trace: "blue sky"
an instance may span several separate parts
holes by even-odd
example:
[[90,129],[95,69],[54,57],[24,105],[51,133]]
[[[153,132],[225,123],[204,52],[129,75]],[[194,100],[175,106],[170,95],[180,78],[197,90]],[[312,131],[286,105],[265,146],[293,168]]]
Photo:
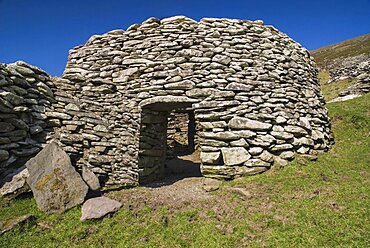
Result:
[[310,50],[348,39],[357,36],[370,33],[370,0],[354,0],[350,1],[338,0],[312,0],[308,1],[302,0],[293,1],[289,0],[268,1],[264,0],[168,0],[128,0],[124,1],[112,0],[31,0],[0,0],[0,63],[10,63],[18,60],[22,60],[40,67],[53,75],[61,75],[66,64],[69,48],[85,43],[91,35],[104,33],[114,29],[125,29],[133,23],[140,23],[150,17],[162,18],[175,15],[185,15],[197,21],[203,17],[221,17],[245,19],[252,20],[261,19],[267,24],[274,26]]

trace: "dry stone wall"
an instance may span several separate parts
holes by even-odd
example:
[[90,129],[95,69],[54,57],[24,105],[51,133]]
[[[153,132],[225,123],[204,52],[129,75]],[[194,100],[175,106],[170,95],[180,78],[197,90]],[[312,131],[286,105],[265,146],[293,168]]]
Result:
[[[54,134],[74,153],[79,154],[79,162],[87,165],[96,172],[107,175],[112,183],[133,183],[145,178],[155,179],[162,175],[166,143],[166,129],[169,113],[178,109],[187,109],[194,112],[195,121],[199,123],[199,146],[201,150],[202,172],[207,177],[232,178],[242,175],[259,173],[269,169],[274,163],[285,164],[286,160],[293,159],[296,153],[309,154],[327,150],[331,144],[330,124],[320,91],[315,64],[307,50],[273,27],[264,25],[259,21],[205,18],[198,22],[185,17],[174,17],[161,20],[151,18],[141,24],[132,25],[127,31],[117,30],[91,37],[86,44],[70,50],[68,63],[61,81],[69,91],[57,87],[56,95],[64,98],[57,101],[64,103],[56,110],[69,116]],[[74,99],[72,106],[69,99]]]
[[[14,141],[4,132],[0,133],[5,145],[16,142],[22,147],[21,140],[32,137],[31,127],[40,126],[47,134],[46,141],[57,140],[78,168],[84,164],[108,184],[135,184],[151,181],[163,177],[168,137],[172,129],[168,122],[171,113],[181,110],[191,114],[190,126],[194,127],[197,147],[201,150],[201,171],[204,176],[229,179],[244,175],[253,175],[267,170],[275,164],[284,165],[297,154],[313,154],[328,150],[332,141],[329,120],[317,78],[317,69],[308,51],[272,26],[266,26],[260,21],[205,18],[198,22],[181,16],[160,20],[151,18],[141,24],[134,24],[126,30],[115,30],[102,35],[93,36],[83,45],[70,50],[67,66],[62,77],[50,79],[44,72],[37,71],[36,76],[30,76],[36,69],[26,66],[29,70],[26,74],[14,75],[2,67],[1,90],[26,96],[31,94],[30,100],[20,111],[36,117],[27,122],[27,131],[23,132],[20,139]],[[27,92],[8,88],[2,84],[18,78],[28,81]],[[1,110],[1,123],[18,116],[16,104],[11,104],[5,112]],[[1,148],[3,161],[8,161],[14,148]],[[34,105],[44,107],[30,112],[25,111]],[[8,104],[1,95],[1,106]]]
[[51,106],[54,101],[52,89],[53,89],[53,84],[49,75],[41,69],[20,61],[13,64],[6,65],[0,63],[0,174],[22,165],[39,151],[41,147],[46,141],[46,136],[52,130],[48,123],[46,112]]

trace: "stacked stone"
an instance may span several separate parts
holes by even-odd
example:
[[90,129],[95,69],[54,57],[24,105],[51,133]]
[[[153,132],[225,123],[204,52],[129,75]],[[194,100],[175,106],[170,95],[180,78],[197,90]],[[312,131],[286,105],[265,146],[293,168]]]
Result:
[[39,68],[30,65],[21,61],[8,65],[0,64],[0,174],[10,169],[21,165],[40,150],[41,145],[45,143],[45,138],[48,131],[47,118],[45,111],[50,107],[53,102],[52,82],[48,74]]
[[100,178],[108,184],[137,184],[137,159],[132,155],[136,153],[138,148],[133,145],[138,141],[134,134],[137,130],[126,126],[126,122],[138,127],[125,112],[130,105],[112,83],[107,80],[99,78],[93,80],[79,81],[75,78],[78,83],[66,79],[54,78],[54,83],[56,87],[55,96],[57,103],[53,105],[53,111],[46,113],[49,118],[49,122],[53,125],[54,131],[49,135],[49,139],[55,139],[59,141],[77,167],[84,165],[92,169]]
[[[82,157],[81,161],[100,173],[108,175],[112,183],[127,183],[139,181],[140,177],[154,179],[162,175],[166,145],[165,130],[168,115],[171,111],[182,108],[191,109],[195,114],[195,119],[199,124],[199,144],[201,151],[202,173],[206,176],[230,179],[242,175],[260,173],[270,168],[274,162],[283,165],[297,154],[312,154],[329,149],[331,143],[330,124],[321,94],[315,66],[307,50],[273,27],[263,25],[262,21],[205,18],[198,22],[185,17],[174,17],[161,20],[151,18],[141,24],[132,25],[127,31],[115,30],[103,35],[91,37],[85,45],[72,49],[63,77],[74,89],[68,92],[66,98],[74,97],[80,101],[79,110],[68,110],[66,102],[57,110],[67,114],[69,119],[84,122],[75,130],[68,130],[65,121],[56,132],[56,136],[79,134],[79,146],[71,145]],[[65,90],[57,89],[56,95],[64,94]],[[104,127],[104,133],[97,130]]]
[[180,155],[185,155],[193,152],[199,142],[197,142],[198,138],[194,136],[196,133],[195,128],[195,124],[193,114],[193,112],[189,112],[185,110],[179,110],[181,111],[171,112],[168,118],[167,135],[167,158],[170,159]]

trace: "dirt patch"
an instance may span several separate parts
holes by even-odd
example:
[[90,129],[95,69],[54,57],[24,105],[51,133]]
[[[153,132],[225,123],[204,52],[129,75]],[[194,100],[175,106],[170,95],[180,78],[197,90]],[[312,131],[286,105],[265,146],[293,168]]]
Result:
[[194,206],[199,203],[215,197],[203,189],[203,177],[201,177],[199,152],[194,152],[193,154],[182,156],[166,161],[165,179],[136,188],[123,190],[116,192],[112,192],[107,194],[119,201],[124,205],[128,206],[133,209],[139,208],[145,206],[155,209],[159,207],[168,206],[174,209],[179,209],[188,206]]
[[179,209],[189,205],[193,206],[198,203],[215,197],[205,191],[202,186],[203,182],[203,178],[197,177],[192,177],[188,178],[184,178],[170,183],[167,181],[156,184],[152,184],[147,186],[114,192],[108,194],[119,201],[125,206],[125,205],[132,209],[140,208],[144,206],[150,207],[154,209],[165,206],[168,206],[174,209]]

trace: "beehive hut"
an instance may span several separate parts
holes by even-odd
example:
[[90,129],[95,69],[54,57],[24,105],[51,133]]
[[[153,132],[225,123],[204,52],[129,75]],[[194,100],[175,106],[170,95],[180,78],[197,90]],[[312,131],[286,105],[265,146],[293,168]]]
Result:
[[77,166],[86,165],[99,175],[106,177],[107,183],[118,184],[135,184],[149,182],[163,177],[166,158],[167,141],[173,139],[175,131],[187,131],[187,148],[192,151],[196,149],[200,151],[201,171],[204,176],[229,179],[244,175],[251,175],[267,171],[274,163],[283,165],[297,154],[312,154],[329,149],[331,141],[330,124],[321,94],[315,65],[308,51],[272,26],[266,26],[260,21],[205,18],[198,22],[183,16],[160,19],[151,18],[142,23],[130,26],[127,30],[115,30],[102,35],[93,36],[83,45],[70,50],[68,61],[62,78],[54,78],[52,87],[55,101],[46,113],[51,131],[46,139],[58,139]]

